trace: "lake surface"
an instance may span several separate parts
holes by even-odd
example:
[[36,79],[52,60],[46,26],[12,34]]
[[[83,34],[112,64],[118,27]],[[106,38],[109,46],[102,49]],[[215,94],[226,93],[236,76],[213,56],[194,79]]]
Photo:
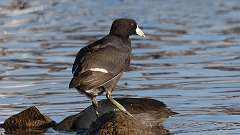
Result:
[[[68,89],[68,85],[72,76],[71,69],[75,56],[79,49],[89,43],[102,37],[108,33],[112,20],[121,17],[134,18],[148,37],[144,38],[132,36],[133,56],[131,64],[132,70],[124,74],[123,78],[119,81],[118,86],[113,93],[114,97],[149,97],[165,102],[173,111],[181,113],[165,121],[165,127],[175,135],[236,135],[240,133],[240,15],[240,0],[151,0],[147,1],[143,0],[44,0],[27,0],[23,3],[9,0],[0,0],[0,122],[13,115],[33,105],[37,106],[40,110],[58,122],[67,116],[77,113],[90,105],[90,101],[84,96],[79,94],[75,89]],[[50,130],[45,134],[57,134]],[[0,128],[0,134],[4,134],[4,130]],[[106,96],[99,96],[99,100]]]

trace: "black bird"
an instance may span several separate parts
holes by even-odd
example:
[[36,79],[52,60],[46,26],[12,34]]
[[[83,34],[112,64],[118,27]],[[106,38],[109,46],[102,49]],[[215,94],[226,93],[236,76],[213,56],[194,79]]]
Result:
[[73,65],[72,69],[73,77],[69,85],[69,88],[75,88],[81,93],[83,93],[92,100],[92,104],[96,112],[96,115],[99,116],[99,113],[97,111],[98,103],[95,97],[106,91],[106,96],[111,102],[113,104],[120,110],[129,115],[132,116],[124,107],[112,98],[112,92],[116,85],[116,84],[122,75],[124,71],[126,71],[130,63],[131,47],[131,42],[129,38],[130,35],[137,35],[145,37],[144,33],[142,31],[134,20],[125,18],[121,18],[113,21],[110,32],[109,34],[101,39],[94,42],[84,47],[78,52]]

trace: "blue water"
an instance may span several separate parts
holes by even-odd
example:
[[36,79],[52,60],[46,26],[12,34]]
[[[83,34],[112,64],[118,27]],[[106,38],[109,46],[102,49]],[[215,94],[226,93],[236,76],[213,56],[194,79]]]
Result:
[[[78,94],[76,90],[67,88],[71,77],[71,67],[77,51],[88,43],[97,40],[108,33],[112,20],[121,17],[126,17],[135,19],[146,34],[147,38],[132,37],[133,57],[131,64],[133,70],[124,74],[116,89],[113,93],[114,97],[149,97],[165,102],[172,110],[181,114],[168,119],[164,125],[172,133],[176,135],[236,135],[240,133],[240,59],[240,16],[240,1],[236,0],[167,0],[127,0],[118,0],[114,1],[108,0],[38,0],[24,0],[27,4],[25,9],[19,8],[19,2],[8,0],[0,0],[0,122],[3,122],[6,118],[23,110],[30,106],[35,105],[43,112],[58,122],[67,116],[77,113],[89,105],[90,101],[83,95]],[[97,99],[102,99],[106,96],[101,96]],[[2,128],[0,134],[5,133]],[[56,134],[49,130],[49,134]]]

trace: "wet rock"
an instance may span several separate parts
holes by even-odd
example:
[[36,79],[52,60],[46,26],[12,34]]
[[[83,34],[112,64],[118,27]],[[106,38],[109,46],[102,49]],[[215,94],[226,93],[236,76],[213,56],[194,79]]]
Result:
[[[134,117],[136,119],[148,127],[159,127],[165,119],[172,115],[176,114],[176,113],[167,108],[165,104],[159,101],[153,99],[141,98],[116,98],[116,100],[126,108]],[[61,122],[55,127],[56,130],[69,131],[83,131],[89,128],[92,123],[96,121],[96,117],[95,112],[92,106],[90,106],[81,112],[75,115],[70,116],[65,119]],[[106,113],[114,111],[115,107],[107,100],[102,100],[99,103],[98,113],[105,115],[105,113]],[[115,114],[111,114],[114,115],[115,117]]]
[[84,125],[89,122],[85,122],[83,121],[84,119],[84,113],[81,112],[81,113],[74,115],[69,116],[62,121],[53,128],[56,130],[63,131],[67,131],[71,132],[72,131],[76,131],[78,129],[85,130],[83,131],[87,130],[87,127],[89,127]]
[[99,105],[98,112],[103,115],[97,119],[94,110],[92,106],[90,106],[78,114],[72,115],[66,118],[61,122],[57,124],[52,120],[48,117],[40,113],[40,111],[34,106],[27,109],[17,114],[12,116],[5,121],[0,127],[4,128],[7,134],[24,134],[39,134],[45,132],[47,128],[51,127],[59,131],[71,131],[86,135],[96,135],[94,134],[103,135],[136,135],[140,134],[155,135],[162,135],[169,134],[168,130],[164,129],[162,125],[163,121],[170,116],[176,114],[176,113],[167,108],[165,104],[159,101],[153,99],[141,98],[116,98],[116,100],[126,108],[134,117],[129,116],[119,111],[107,100],[103,100],[99,101]]
[[165,135],[169,134],[169,132],[163,128],[158,128],[158,130],[151,130],[151,128],[147,126],[138,119],[135,118],[125,114],[119,111],[113,111],[104,114],[94,122],[91,125],[89,129],[86,134],[89,135],[142,135],[140,134],[147,135]]
[[46,128],[54,126],[56,123],[47,116],[40,113],[40,111],[34,106],[31,107],[19,113],[14,115],[7,119],[5,121],[1,126],[3,128],[8,131],[13,130],[22,129],[20,130],[27,129],[46,129]]

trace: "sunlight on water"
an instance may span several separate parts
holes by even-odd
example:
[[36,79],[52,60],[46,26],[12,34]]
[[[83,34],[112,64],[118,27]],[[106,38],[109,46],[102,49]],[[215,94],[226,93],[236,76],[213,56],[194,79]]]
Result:
[[[114,96],[146,97],[150,97],[164,102],[174,111],[181,113],[165,121],[165,127],[177,135],[214,135],[219,134],[234,135],[239,134],[240,125],[239,121],[240,107],[239,103],[240,91],[240,56],[239,52],[240,34],[239,18],[240,0],[207,0],[197,1],[187,0],[179,1],[175,0],[163,1],[152,0],[148,1],[141,0],[97,1],[90,0],[86,1],[62,0],[27,0],[23,3],[6,0],[2,0],[0,4],[0,101],[0,122],[34,104],[43,112],[58,122],[67,116],[77,113],[84,108],[90,105],[90,101],[83,95],[78,94],[76,90],[67,88],[71,77],[71,67],[78,50],[89,42],[95,41],[108,33],[112,20],[119,17],[135,18],[147,36],[146,38],[132,37],[133,57],[131,71],[127,72],[118,84],[118,88],[113,92]],[[0,128],[0,134],[5,132]],[[106,98],[102,95],[99,99]]]

